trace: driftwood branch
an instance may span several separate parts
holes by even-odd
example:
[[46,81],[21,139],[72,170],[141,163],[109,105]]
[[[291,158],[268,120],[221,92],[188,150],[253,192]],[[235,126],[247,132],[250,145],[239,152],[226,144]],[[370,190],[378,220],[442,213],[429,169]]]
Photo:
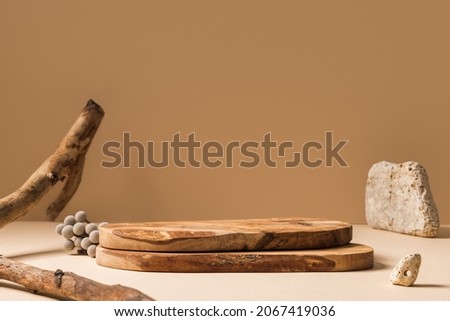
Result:
[[[65,181],[65,185],[57,198],[47,209],[47,214],[53,221],[64,208],[75,193],[81,181],[86,154],[104,115],[102,108],[92,100],[89,100],[76,121],[58,146],[55,152],[49,157],[42,164],[19,189],[0,200],[0,228],[23,216],[42,199],[42,198],[56,183]],[[137,290],[119,285],[107,285],[82,277],[71,272],[64,272],[60,270],[53,272],[8,259],[0,255],[0,278],[19,284],[34,291],[74,300],[91,300],[95,301],[106,300],[110,301],[127,300],[139,301],[153,299]]]
[[65,185],[57,199],[48,207],[47,212],[48,217],[52,220],[56,219],[59,214],[64,208],[76,191],[80,183],[86,154],[93,138],[104,115],[102,108],[92,100],[89,100],[76,121],[66,135],[62,140],[53,154],[48,158],[42,164],[19,189],[0,200],[0,228],[26,214],[32,207],[38,203],[41,199],[56,183],[65,181]]
[[7,280],[21,285],[36,292],[40,292],[68,299],[83,301],[148,301],[154,300],[138,290],[120,285],[106,285],[83,277],[71,272],[64,272],[60,270],[54,271],[45,270],[5,258],[0,256],[0,279]]

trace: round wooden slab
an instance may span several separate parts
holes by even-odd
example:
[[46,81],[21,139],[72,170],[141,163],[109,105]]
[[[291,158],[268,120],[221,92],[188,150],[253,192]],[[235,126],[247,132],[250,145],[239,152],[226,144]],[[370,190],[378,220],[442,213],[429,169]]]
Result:
[[204,252],[217,251],[288,250],[311,249],[335,247],[347,244],[352,240],[352,226],[348,223],[315,218],[270,218],[266,219],[222,220],[187,221],[108,224],[100,227],[100,245],[105,248],[127,250],[166,252]]
[[293,251],[233,252],[205,253],[168,253],[114,250],[97,247],[96,261],[99,265],[113,268],[129,270],[155,272],[279,272],[332,272],[358,270],[372,268],[374,260],[373,249],[368,246],[357,244],[349,244],[338,248],[313,250]]

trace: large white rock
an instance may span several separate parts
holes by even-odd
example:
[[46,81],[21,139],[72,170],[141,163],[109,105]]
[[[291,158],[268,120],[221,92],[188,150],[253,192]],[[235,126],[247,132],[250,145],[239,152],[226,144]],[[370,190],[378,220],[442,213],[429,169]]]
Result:
[[409,254],[401,259],[399,263],[395,267],[391,273],[390,280],[393,284],[398,285],[409,286],[413,285],[417,278],[419,271],[421,263],[421,258],[420,254]]
[[365,203],[365,212],[368,225],[374,228],[381,229],[423,237],[436,237],[439,227],[439,216],[430,188],[427,174],[423,166],[414,161],[410,161],[399,164],[383,161],[373,165],[369,171],[366,188]]

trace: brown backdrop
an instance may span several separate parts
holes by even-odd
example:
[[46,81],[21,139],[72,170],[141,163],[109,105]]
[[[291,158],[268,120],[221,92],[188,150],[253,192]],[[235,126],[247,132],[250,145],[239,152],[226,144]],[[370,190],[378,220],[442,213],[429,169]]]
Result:
[[[104,107],[106,115],[89,153],[83,183],[64,214],[85,208],[92,220],[125,221],[286,216],[319,216],[364,224],[364,193],[367,171],[373,163],[383,160],[398,162],[416,159],[427,168],[442,222],[450,225],[448,188],[450,155],[449,147],[450,65],[450,5],[447,1],[76,1],[0,1],[0,96],[1,196],[17,188],[52,151],[90,97]],[[194,131],[200,141],[216,140],[221,142],[259,140],[269,131],[277,141],[292,140],[297,147],[309,140],[323,141],[325,131],[333,131],[336,138],[350,140],[341,153],[350,167],[273,169],[262,165],[254,169],[194,168],[138,169],[134,160],[131,168],[104,169],[100,167],[103,143],[113,139],[120,140],[124,131],[132,132],[132,139],[162,141],[179,132],[183,138]],[[30,219],[43,219],[43,204],[26,217]],[[49,204],[51,195],[43,201]]]

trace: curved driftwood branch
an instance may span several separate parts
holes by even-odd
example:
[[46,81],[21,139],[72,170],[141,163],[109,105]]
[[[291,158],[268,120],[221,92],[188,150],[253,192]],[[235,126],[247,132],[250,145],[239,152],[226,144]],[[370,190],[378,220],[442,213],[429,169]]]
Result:
[[[53,221],[64,208],[76,191],[81,181],[86,154],[104,115],[102,108],[92,100],[89,100],[76,121],[58,146],[55,152],[48,158],[42,164],[19,189],[0,200],[0,228],[21,217],[40,201],[45,194],[57,183],[65,181],[65,185],[57,198],[47,209],[47,214]],[[142,300],[154,300],[137,290],[120,285],[106,285],[70,272],[45,270],[5,258],[0,255],[0,278],[19,284],[38,293],[44,293],[68,299],[81,300],[106,300],[110,301],[125,300],[141,301]]]
[[106,285],[78,275],[71,272],[64,272],[60,270],[53,271],[45,270],[12,260],[0,256],[0,279],[7,280],[21,285],[36,292],[40,292],[68,299],[83,301],[150,301],[154,299],[135,289],[119,285]]
[[47,212],[48,217],[52,220],[56,219],[59,214],[64,208],[78,188],[81,178],[86,154],[104,115],[102,108],[92,100],[89,100],[76,121],[66,135],[62,140],[53,154],[48,158],[42,164],[19,189],[4,198],[0,199],[0,228],[26,214],[33,206],[37,204],[46,193],[58,182],[66,181],[65,186],[56,200],[48,207]]

